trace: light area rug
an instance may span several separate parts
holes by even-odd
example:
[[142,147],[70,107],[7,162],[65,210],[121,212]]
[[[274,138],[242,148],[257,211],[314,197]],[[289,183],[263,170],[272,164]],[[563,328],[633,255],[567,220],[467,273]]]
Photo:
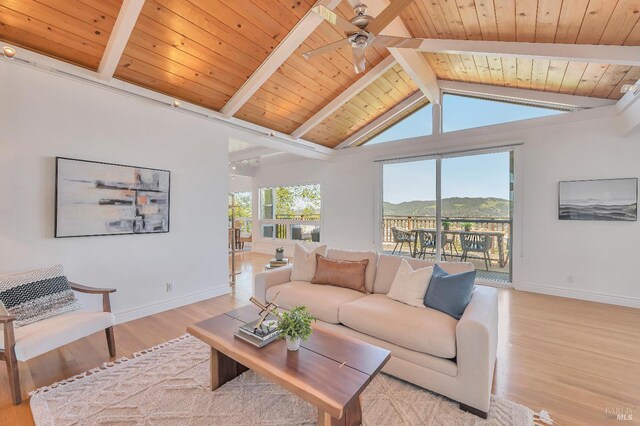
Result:
[[[33,392],[30,403],[36,426],[89,425],[315,425],[318,413],[313,406],[278,386],[249,371],[215,391],[210,390],[209,358],[211,349],[193,336],[187,335],[136,354],[131,359],[123,358],[95,369]],[[507,400],[493,397],[488,420],[460,411],[457,404],[445,398],[384,374],[379,374],[363,393],[363,425],[494,425],[534,425],[534,411]]]

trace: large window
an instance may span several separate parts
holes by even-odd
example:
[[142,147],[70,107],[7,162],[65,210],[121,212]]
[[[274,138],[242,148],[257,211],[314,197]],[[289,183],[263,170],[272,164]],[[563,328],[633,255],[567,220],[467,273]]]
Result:
[[567,111],[560,110],[485,99],[448,94],[443,95],[443,132],[448,132],[485,126],[510,122],[527,119],[560,114]]
[[511,282],[512,200],[513,176],[513,151],[502,152],[435,155],[430,158],[383,163],[382,248],[385,253],[422,258],[472,262],[480,279],[505,282]]
[[317,184],[309,184],[307,185],[300,185],[269,187],[260,189],[260,234],[263,238],[315,242],[320,242],[321,208],[321,186]]
[[421,107],[400,120],[366,142],[367,145],[383,143],[421,136],[432,135],[432,111],[433,109],[431,103]]

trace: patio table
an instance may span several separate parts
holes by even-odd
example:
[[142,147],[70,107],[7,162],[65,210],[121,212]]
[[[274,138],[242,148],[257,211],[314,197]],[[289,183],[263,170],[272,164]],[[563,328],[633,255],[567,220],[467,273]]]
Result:
[[[475,231],[453,230],[442,230],[442,234],[447,234],[457,236],[460,238],[460,235],[476,234],[487,235],[496,238],[498,247],[499,255],[499,265],[502,269],[506,265],[507,261],[505,258],[503,243],[505,233],[500,231]],[[422,231],[423,232],[431,232],[435,233],[437,229],[429,228],[418,228],[411,231],[415,233],[416,243],[413,250],[412,257],[417,257],[417,242],[419,238],[418,233]]]

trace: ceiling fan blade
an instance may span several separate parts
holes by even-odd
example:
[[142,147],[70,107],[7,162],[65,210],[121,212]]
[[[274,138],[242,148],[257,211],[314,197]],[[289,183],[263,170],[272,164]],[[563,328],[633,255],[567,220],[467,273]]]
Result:
[[354,69],[356,74],[364,72],[366,67],[366,61],[365,48],[354,47],[352,48],[353,54],[353,59]]
[[370,45],[389,48],[397,47],[395,48],[407,48],[414,49],[419,47],[422,45],[423,39],[415,38],[406,38],[381,35],[375,37]]
[[311,10],[317,14],[325,20],[349,34],[354,33],[361,29],[352,24],[347,20],[336,14],[336,13],[322,5],[317,5],[319,6],[314,6]]
[[349,38],[345,38],[345,39],[338,41],[310,51],[303,53],[302,56],[306,59],[313,57],[324,54],[350,44]]
[[393,0],[380,14],[373,19],[366,28],[366,30],[376,35],[378,34],[392,22],[413,0]]

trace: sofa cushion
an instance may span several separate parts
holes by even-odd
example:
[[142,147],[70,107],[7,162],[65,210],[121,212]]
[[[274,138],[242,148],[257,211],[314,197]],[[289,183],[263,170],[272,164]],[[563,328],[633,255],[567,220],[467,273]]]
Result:
[[385,295],[373,294],[342,305],[339,312],[339,319],[341,323],[357,331],[389,342],[405,348],[443,358],[452,358],[456,356],[456,326],[458,321],[446,314],[430,308],[418,308],[401,303],[391,299]]
[[332,259],[327,258],[318,254],[316,271],[315,275],[311,281],[314,284],[335,286],[352,289],[363,293],[367,293],[365,281],[366,268],[370,260],[366,259],[357,261],[352,261]]
[[327,249],[327,245],[322,245],[309,250],[301,244],[296,244],[294,249],[293,268],[291,274],[291,279],[297,281],[311,281],[315,274],[316,270],[316,255],[319,254],[326,257]]
[[365,294],[357,291],[345,288],[330,286],[313,284],[303,281],[294,281],[287,283],[278,285],[268,288],[266,292],[266,300],[271,302],[277,294],[276,304],[285,309],[291,309],[297,306],[302,305],[306,307],[313,316],[323,321],[336,324],[339,323],[338,315],[339,309],[342,304],[356,300],[365,296]]
[[[52,350],[115,325],[115,316],[109,312],[96,312],[76,311],[49,318],[14,329],[16,343],[15,348],[16,358],[20,361],[25,361]],[[0,349],[4,349],[4,338],[2,328],[0,328]]]
[[369,261],[366,271],[366,285],[367,291],[371,293],[373,289],[376,273],[378,261],[378,253],[374,251],[355,251],[335,249],[329,249],[327,252],[327,257],[331,259],[354,261],[368,259]]
[[424,299],[431,277],[433,270],[431,266],[414,270],[407,261],[406,259],[403,259],[394,279],[390,290],[387,295],[390,298],[414,307],[425,308]]
[[26,272],[0,276],[0,301],[8,313],[16,318],[13,324],[16,328],[69,312],[81,310],[82,307],[71,289],[63,270],[62,264]]
[[469,271],[457,274],[449,274],[437,265],[433,269],[431,280],[429,287],[424,298],[424,302],[425,306],[444,312],[456,319],[460,319],[471,298],[474,288],[476,271]]
[[[374,285],[373,288],[373,293],[380,294],[388,294],[403,257],[388,255],[380,255],[378,262]],[[474,270],[474,265],[469,262],[440,262],[439,265],[446,271],[451,274],[455,274]],[[417,269],[435,265],[434,261],[409,258],[405,258],[409,264],[413,269]]]

